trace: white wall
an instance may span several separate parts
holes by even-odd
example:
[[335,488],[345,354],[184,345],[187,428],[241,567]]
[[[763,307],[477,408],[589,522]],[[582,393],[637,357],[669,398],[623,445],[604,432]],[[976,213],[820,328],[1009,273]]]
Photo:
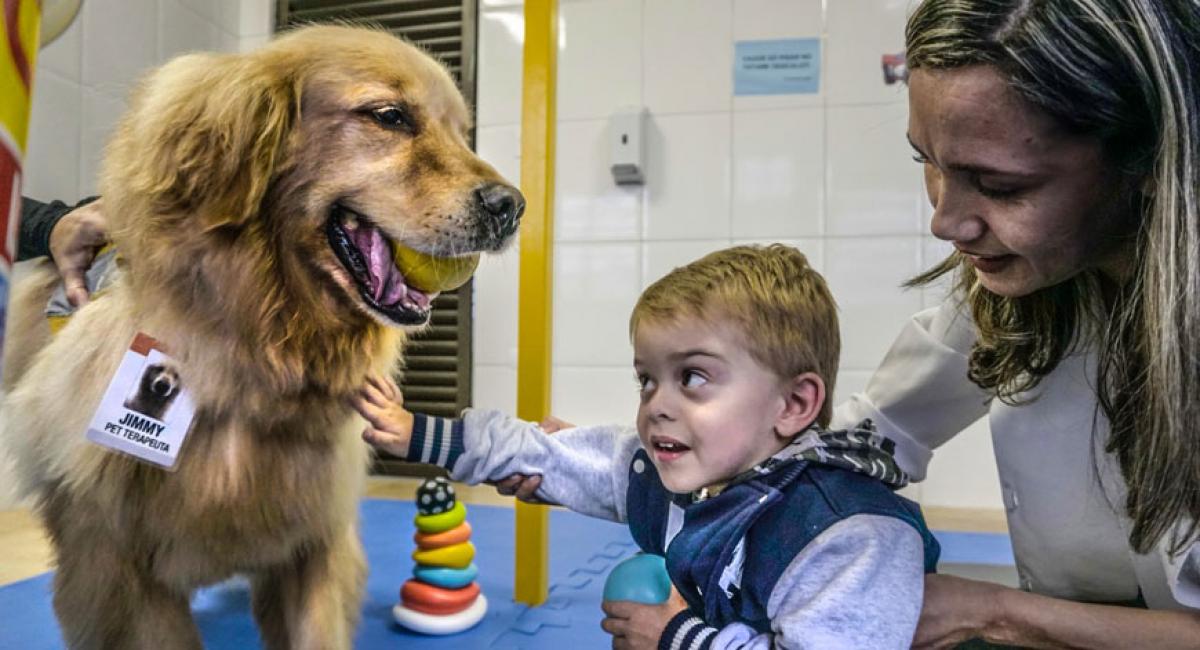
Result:
[[[945,256],[949,248],[928,234],[929,209],[906,138],[906,89],[882,83],[880,55],[902,51],[908,0],[560,0],[560,16],[555,228],[553,412],[579,423],[632,421],[637,402],[626,321],[640,290],[673,267],[716,249],[743,242],[784,241],[798,246],[827,277],[841,310],[843,350],[835,400],[862,388],[900,328],[913,313],[938,301],[938,290],[904,291],[898,285]],[[477,118],[479,151],[513,181],[518,181],[522,20],[520,0],[482,0]],[[474,403],[479,407],[515,408],[517,255],[516,250],[486,261],[476,280]],[[822,37],[820,92],[814,95],[733,97],[732,76],[734,41]],[[938,451],[926,482],[906,492],[927,505],[996,508],[1002,505],[986,423],[980,423]],[[644,105],[649,111],[646,187],[616,187],[610,178],[605,136],[606,120],[618,106]]]
[[177,54],[194,50],[237,51],[265,41],[272,30],[274,0],[84,0],[80,14],[68,30],[38,54],[23,194],[44,200],[59,199],[70,202],[96,192],[96,177],[104,146],[113,127],[125,108],[127,94],[142,73]]

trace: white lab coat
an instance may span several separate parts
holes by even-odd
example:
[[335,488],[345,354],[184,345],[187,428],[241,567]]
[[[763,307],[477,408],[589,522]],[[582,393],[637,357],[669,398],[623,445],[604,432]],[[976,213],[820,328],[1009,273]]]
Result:
[[1129,519],[1122,514],[1125,488],[1116,458],[1102,451],[1109,432],[1107,420],[1097,412],[1095,354],[1083,351],[1066,359],[1033,391],[1035,402],[1013,407],[992,399],[967,379],[967,355],[975,336],[973,322],[952,302],[918,313],[903,330],[864,391],[837,408],[832,427],[840,428],[868,417],[874,419],[880,433],[896,441],[898,462],[916,480],[923,479],[932,451],[979,418],[987,414],[1021,586],[1033,592],[1078,601],[1105,602],[1134,601],[1140,592],[1149,607],[1157,609],[1200,608],[1200,545],[1194,544],[1172,559],[1165,551],[1166,541],[1150,554],[1138,555],[1128,546]]

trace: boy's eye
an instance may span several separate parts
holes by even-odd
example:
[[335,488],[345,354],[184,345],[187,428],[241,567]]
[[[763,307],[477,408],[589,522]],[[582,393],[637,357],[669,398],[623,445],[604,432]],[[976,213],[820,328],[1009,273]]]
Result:
[[635,377],[639,392],[644,392],[652,388],[653,388],[653,382],[646,374],[640,374]]
[[684,387],[691,388],[695,388],[703,385],[707,382],[707,378],[700,373],[694,370],[685,370],[682,375],[682,383]]

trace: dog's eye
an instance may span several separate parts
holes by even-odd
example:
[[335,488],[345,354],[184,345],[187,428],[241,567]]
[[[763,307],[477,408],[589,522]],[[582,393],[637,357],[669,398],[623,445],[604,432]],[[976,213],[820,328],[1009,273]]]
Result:
[[386,106],[372,110],[372,115],[377,122],[386,127],[393,128],[407,128],[411,129],[413,126],[407,114],[401,109],[395,106]]

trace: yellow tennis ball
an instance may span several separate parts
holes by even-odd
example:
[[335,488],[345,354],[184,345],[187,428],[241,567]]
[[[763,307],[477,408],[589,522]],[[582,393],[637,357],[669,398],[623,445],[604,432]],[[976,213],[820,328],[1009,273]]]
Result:
[[394,259],[397,267],[404,276],[408,285],[422,292],[431,293],[452,290],[464,284],[474,272],[479,262],[479,254],[455,257],[437,257],[425,254],[403,246],[397,245],[394,252]]

